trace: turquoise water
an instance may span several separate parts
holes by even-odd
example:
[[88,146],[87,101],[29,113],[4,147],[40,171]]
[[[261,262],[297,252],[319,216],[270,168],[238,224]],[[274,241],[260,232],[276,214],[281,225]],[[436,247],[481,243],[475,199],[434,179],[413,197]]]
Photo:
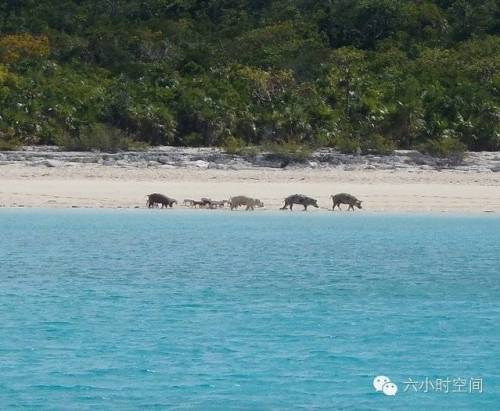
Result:
[[[253,410],[322,409],[368,410],[409,409],[498,410],[500,402],[500,218],[496,217],[425,216],[312,213],[185,212],[173,210],[73,211],[5,210],[0,211],[0,327],[0,408],[41,409],[234,409]],[[483,392],[443,392],[406,389],[408,380],[423,382],[428,379],[481,379]],[[398,385],[399,392],[392,398],[374,390],[371,380],[381,373]]]

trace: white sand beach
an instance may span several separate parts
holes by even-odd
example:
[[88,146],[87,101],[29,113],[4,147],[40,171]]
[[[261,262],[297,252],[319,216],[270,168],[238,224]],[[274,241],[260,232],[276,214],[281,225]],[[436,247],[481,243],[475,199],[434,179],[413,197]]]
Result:
[[[294,193],[301,193],[317,198],[322,209],[331,208],[330,194],[345,192],[351,193],[363,201],[364,212],[457,212],[461,213],[500,212],[500,173],[475,171],[406,169],[402,170],[347,170],[340,168],[323,169],[301,168],[284,169],[266,168],[239,170],[198,169],[194,168],[131,168],[90,164],[81,164],[63,167],[30,166],[15,163],[0,165],[0,205],[4,207],[33,207],[52,208],[65,207],[122,208],[145,207],[145,195],[154,192],[159,192],[175,198],[181,203],[186,198],[198,199],[204,197],[220,200],[237,195],[246,195],[259,198],[265,203],[265,210],[277,210],[283,203],[283,198]],[[312,208],[312,212],[320,211]]]

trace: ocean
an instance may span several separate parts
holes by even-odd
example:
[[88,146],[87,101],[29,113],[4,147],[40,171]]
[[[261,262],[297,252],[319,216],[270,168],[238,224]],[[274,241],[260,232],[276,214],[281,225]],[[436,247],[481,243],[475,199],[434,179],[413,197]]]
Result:
[[[312,212],[246,212],[159,210],[60,210],[0,209],[0,409],[119,410],[136,409],[215,410],[440,410],[445,406],[455,410],[499,410],[500,399],[500,218],[489,215],[400,215]],[[374,378],[384,376],[385,385],[374,388]]]

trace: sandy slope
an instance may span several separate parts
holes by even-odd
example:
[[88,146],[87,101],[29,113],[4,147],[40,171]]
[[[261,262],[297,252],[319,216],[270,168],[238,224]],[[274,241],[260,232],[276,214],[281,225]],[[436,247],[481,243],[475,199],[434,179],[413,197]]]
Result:
[[322,208],[331,207],[330,193],[349,192],[364,200],[365,211],[438,212],[500,212],[500,173],[417,170],[367,170],[359,171],[299,169],[220,170],[176,169],[163,169],[106,167],[94,164],[52,168],[15,165],[0,165],[0,205],[8,207],[20,206],[29,207],[127,207],[144,206],[146,193],[160,192],[178,199],[208,197],[215,199],[222,199],[241,194],[258,197],[264,201],[267,209],[275,209],[281,206],[283,197],[295,193],[302,193],[318,198]]

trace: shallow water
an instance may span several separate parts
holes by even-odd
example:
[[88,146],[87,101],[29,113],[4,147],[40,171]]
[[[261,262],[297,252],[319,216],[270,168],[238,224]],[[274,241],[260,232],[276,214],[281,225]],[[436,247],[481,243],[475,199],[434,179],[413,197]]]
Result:
[[[136,409],[142,407],[162,409],[331,409],[362,410],[413,409],[496,410],[500,403],[500,218],[492,216],[367,215],[360,213],[276,213],[151,211],[5,210],[0,211],[0,325],[0,408],[45,409]],[[372,380],[378,374],[387,375],[400,389],[393,398],[374,391]],[[422,385],[450,378],[448,394]],[[472,378],[483,383],[483,393],[468,389]],[[416,392],[410,380],[423,383]],[[458,379],[466,380],[466,391],[462,391]]]

